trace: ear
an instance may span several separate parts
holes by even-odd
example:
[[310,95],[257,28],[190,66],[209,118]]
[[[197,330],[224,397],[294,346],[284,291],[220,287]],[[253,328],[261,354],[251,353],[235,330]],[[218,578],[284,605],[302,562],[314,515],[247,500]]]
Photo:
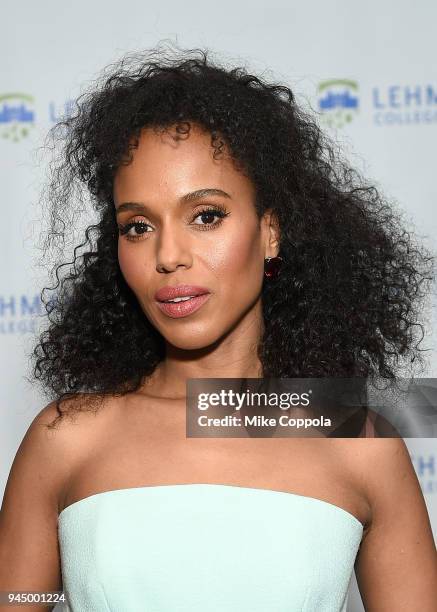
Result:
[[276,213],[269,208],[263,215],[262,219],[263,227],[265,234],[265,257],[273,257],[278,256],[280,244],[280,231],[279,222]]

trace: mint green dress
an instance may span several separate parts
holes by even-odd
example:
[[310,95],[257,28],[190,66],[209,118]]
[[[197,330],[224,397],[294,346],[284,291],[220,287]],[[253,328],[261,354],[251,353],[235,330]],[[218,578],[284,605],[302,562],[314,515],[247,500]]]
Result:
[[67,600],[62,610],[75,612],[346,612],[348,589],[363,532],[363,525],[354,515],[334,504],[315,498],[286,492],[219,484],[178,484],[119,489],[95,494],[73,503],[62,511],[57,519],[64,592]]

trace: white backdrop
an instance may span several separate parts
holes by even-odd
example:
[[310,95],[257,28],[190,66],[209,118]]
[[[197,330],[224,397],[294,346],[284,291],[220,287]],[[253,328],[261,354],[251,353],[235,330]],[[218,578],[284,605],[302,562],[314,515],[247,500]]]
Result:
[[[294,2],[273,0],[245,3],[226,0],[205,5],[189,0],[106,2],[43,0],[39,2],[7,3],[2,10],[0,98],[0,148],[2,192],[0,318],[1,345],[0,356],[4,380],[1,390],[0,489],[2,493],[14,454],[34,415],[48,402],[22,378],[30,371],[25,355],[33,345],[37,313],[41,314],[39,296],[44,279],[34,267],[38,212],[35,204],[44,172],[44,159],[36,162],[35,153],[49,127],[104,66],[128,52],[153,46],[161,39],[171,39],[183,47],[208,47],[227,60],[289,83],[302,103],[323,114],[320,120],[342,144],[349,158],[404,210],[427,245],[437,250],[436,180],[435,145],[437,134],[437,76],[435,68],[435,24],[437,20],[437,4],[424,0],[413,5],[405,0],[374,0],[358,3],[346,0]],[[436,439],[406,440],[425,495],[435,535],[437,531]],[[433,348],[426,376],[437,377],[436,335],[437,323],[435,300],[424,346]],[[348,610],[355,612],[364,610],[353,578]]]

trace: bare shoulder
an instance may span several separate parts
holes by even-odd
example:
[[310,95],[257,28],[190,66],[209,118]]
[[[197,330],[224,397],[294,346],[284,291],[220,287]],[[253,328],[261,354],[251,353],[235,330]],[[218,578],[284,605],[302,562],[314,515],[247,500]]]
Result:
[[352,464],[355,475],[370,502],[371,516],[369,527],[361,543],[355,566],[358,585],[366,608],[370,610],[387,609],[405,610],[418,609],[428,612],[434,612],[437,599],[437,554],[426,503],[405,441],[401,438],[370,438],[351,440],[344,450]]
[[[50,448],[50,452],[56,452],[59,459],[73,459],[86,449],[87,441],[107,425],[116,408],[117,402],[115,398],[110,397],[98,402],[93,400],[92,395],[78,394],[62,403],[58,411],[55,400],[43,408],[34,418],[25,437],[29,437],[29,443],[31,439],[35,444],[42,445]],[[64,467],[69,462],[63,462]]]
[[356,487],[368,502],[371,512],[369,526],[375,523],[375,513],[377,508],[381,509],[386,502],[390,505],[390,500],[403,500],[405,510],[409,509],[412,513],[421,510],[420,515],[424,517],[425,502],[410,455],[407,445],[402,438],[396,437],[392,438],[360,438],[342,439],[335,442],[333,446],[340,455]]
[[14,457],[7,480],[0,512],[0,590],[39,590],[44,591],[59,590],[62,583],[57,528],[60,494],[69,475],[84,451],[84,431],[92,429],[88,424],[93,415],[85,412],[78,414],[73,418],[65,416],[56,423],[58,413],[55,402],[51,402],[34,417],[23,437]]
[[[50,503],[53,508],[54,502],[57,498],[57,491],[63,479],[64,470],[69,450],[67,432],[69,428],[59,422],[56,429],[52,424],[58,416],[55,402],[51,402],[36,414],[26,431],[19,445],[14,458],[6,485],[2,509],[6,510],[30,501],[39,491],[42,499]],[[30,499],[24,500],[25,495]]]
[[381,487],[386,491],[407,483],[421,493],[419,484],[406,443],[402,438],[396,437],[392,438],[355,438],[344,440],[340,447],[358,482],[369,497],[369,501],[375,502],[384,492]]
[[85,395],[79,395],[61,404],[61,413],[57,410],[56,401],[51,402],[39,411],[30,424],[17,450],[10,472],[4,495],[4,504],[12,506],[25,501],[24,496],[36,496],[37,492],[50,502],[53,509],[59,510],[59,501],[68,480],[92,443],[105,427],[115,406],[114,399],[106,399],[96,410],[96,404],[88,401]]

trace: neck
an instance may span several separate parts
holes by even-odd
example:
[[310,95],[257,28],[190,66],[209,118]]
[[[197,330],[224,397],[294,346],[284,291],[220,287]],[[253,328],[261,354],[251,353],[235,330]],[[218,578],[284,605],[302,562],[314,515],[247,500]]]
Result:
[[166,356],[146,382],[143,388],[144,393],[159,397],[179,399],[186,396],[186,380],[190,378],[262,378],[262,365],[258,355],[258,346],[264,330],[261,303],[260,299],[251,310],[225,335],[209,346],[200,349],[184,350],[167,342],[166,349]]

